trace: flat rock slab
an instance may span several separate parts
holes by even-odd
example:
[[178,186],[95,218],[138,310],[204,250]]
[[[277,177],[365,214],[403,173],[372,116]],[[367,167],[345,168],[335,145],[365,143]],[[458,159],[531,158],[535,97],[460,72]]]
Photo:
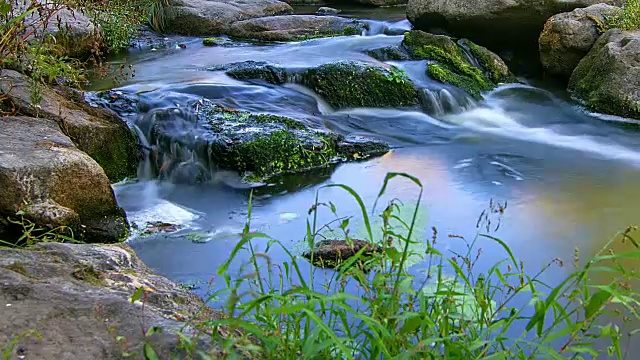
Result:
[[[184,326],[186,320],[197,318],[201,320],[222,318],[222,314],[207,307],[200,298],[165,278],[154,274],[138,259],[132,249],[126,245],[102,245],[48,243],[21,250],[0,247],[0,344],[7,344],[21,334],[35,332],[20,339],[14,348],[11,359],[121,359],[124,353],[136,354],[136,358],[143,358],[144,337],[143,332],[154,326],[162,327],[163,332],[146,338],[161,359],[176,358],[188,358],[187,354],[178,349],[178,338],[174,333]],[[139,288],[145,289],[146,295],[133,304],[130,300]],[[184,333],[188,336],[194,335],[195,330],[187,327]],[[141,303],[144,298],[144,311]]]
[[231,25],[227,33],[231,36],[244,39],[250,39],[266,41],[288,41],[303,40],[312,38],[347,35],[360,35],[367,25],[357,20],[333,16],[297,15],[287,15],[285,16],[275,16],[258,18],[236,22]]
[[293,13],[291,6],[284,2],[276,0],[217,0],[213,1],[205,0],[169,0],[169,6],[165,8],[166,28],[167,32],[188,35],[202,36],[219,35],[224,33],[232,23],[253,18]]

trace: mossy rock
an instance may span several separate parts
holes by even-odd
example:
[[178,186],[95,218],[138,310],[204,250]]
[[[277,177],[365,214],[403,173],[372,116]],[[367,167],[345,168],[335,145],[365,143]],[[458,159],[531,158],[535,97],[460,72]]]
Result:
[[640,74],[638,61],[640,52],[640,30],[632,31],[622,31],[618,29],[611,29],[606,32],[598,39],[589,52],[579,63],[573,72],[569,81],[568,90],[587,107],[593,111],[636,119],[640,119]]
[[[237,171],[245,180],[252,182],[261,182],[280,174],[298,172],[328,166],[336,162],[359,159],[383,154],[389,151],[389,146],[385,143],[363,138],[346,138],[341,135],[314,129],[295,119],[269,114],[258,114],[226,108],[206,100],[198,104],[197,120],[202,132],[195,143],[181,145],[190,147],[200,154],[207,157],[206,161],[218,168]],[[153,133],[163,152],[168,150],[172,143],[183,141],[174,137],[170,117],[157,116],[158,121],[155,126]]]
[[299,76],[300,82],[320,95],[332,106],[336,108],[371,107],[399,107],[414,106],[417,102],[417,92],[413,84],[404,72],[392,67],[387,69],[370,65],[362,62],[346,61],[324,65],[304,71]]
[[231,77],[238,80],[263,80],[270,83],[278,85],[284,84],[287,80],[287,73],[285,69],[279,67],[263,61],[244,61],[211,67],[207,70],[212,71],[225,71],[226,74]]
[[511,72],[503,60],[496,54],[484,47],[476,44],[467,39],[462,39],[459,43],[463,46],[473,55],[485,72],[485,74],[490,80],[496,84],[503,83],[512,83],[517,81],[516,77]]
[[471,64],[465,55],[463,48],[449,37],[442,35],[436,35],[417,30],[406,33],[401,46],[416,60],[429,60],[435,62],[428,64],[427,74],[436,80],[459,87],[466,91],[476,99],[481,99],[483,92],[491,90],[496,87],[498,83],[514,81],[514,79],[504,62],[495,54],[483,47],[478,46],[467,40],[463,42],[470,54],[476,58],[482,69]]
[[205,38],[202,40],[202,44],[205,46],[216,46],[220,45],[223,41],[222,39],[215,37],[211,37],[209,38]]

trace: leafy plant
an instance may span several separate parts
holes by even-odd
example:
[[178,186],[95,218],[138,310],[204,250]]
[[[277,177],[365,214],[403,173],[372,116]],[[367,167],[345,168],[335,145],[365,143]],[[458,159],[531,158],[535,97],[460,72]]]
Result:
[[[506,205],[492,203],[478,221],[478,235],[469,242],[457,235],[449,235],[450,241],[461,240],[466,251],[444,254],[437,249],[438,233],[434,227],[432,237],[417,236],[422,185],[418,179],[402,173],[389,173],[386,178],[372,211],[368,213],[364,202],[354,190],[344,185],[332,184],[323,188],[340,188],[347,192],[359,206],[366,239],[381,246],[384,256],[374,258],[378,266],[370,267],[361,252],[346,261],[326,279],[319,279],[313,266],[307,274],[298,259],[285,245],[265,234],[251,231],[251,202],[242,238],[217,273],[226,280],[226,287],[212,295],[225,297],[228,318],[197,324],[212,333],[212,341],[222,343],[227,358],[249,355],[261,359],[416,359],[534,359],[595,356],[602,352],[619,359],[624,357],[620,342],[622,334],[617,324],[605,321],[602,315],[618,312],[617,320],[627,316],[637,318],[638,295],[627,284],[638,276],[621,265],[623,259],[640,257],[639,245],[630,237],[631,228],[609,241],[601,252],[558,284],[545,284],[540,276],[551,267],[565,265],[556,258],[534,275],[528,274],[504,241],[487,234],[498,227]],[[307,222],[306,244],[312,248],[329,226],[347,240],[351,238],[350,229],[355,218],[338,216],[335,204],[318,202],[318,194]],[[377,203],[385,193],[389,181],[399,177],[410,180],[420,189],[414,209],[408,216],[398,214],[403,205],[397,200],[390,201],[378,215],[381,221],[378,226],[373,219]],[[505,258],[483,272],[475,268],[486,244],[504,250]],[[251,259],[236,277],[229,273],[230,265],[239,253],[247,250]],[[289,261],[279,264],[273,263],[267,252],[277,246],[288,255]],[[414,273],[408,259],[420,255],[427,266],[426,273]],[[630,243],[634,250],[627,253],[615,254],[610,246],[621,240]],[[336,218],[330,223],[319,227],[318,212],[327,208]],[[590,279],[598,273],[607,273],[607,283],[593,283]],[[253,245],[254,240],[268,244],[265,252],[257,252]],[[609,347],[596,348],[594,342],[607,340]],[[227,336],[219,336],[223,327]]]
[[11,242],[0,240],[0,246],[13,247],[25,247],[32,246],[38,243],[45,242],[77,242],[74,238],[73,231],[69,227],[61,226],[49,229],[43,227],[39,227],[34,223],[25,217],[25,212],[19,211],[16,215],[19,219],[6,218],[8,222],[19,227],[20,237],[15,242]]
[[609,28],[618,28],[622,30],[635,30],[640,29],[640,0],[625,0],[621,11],[618,15],[607,19],[607,24]]

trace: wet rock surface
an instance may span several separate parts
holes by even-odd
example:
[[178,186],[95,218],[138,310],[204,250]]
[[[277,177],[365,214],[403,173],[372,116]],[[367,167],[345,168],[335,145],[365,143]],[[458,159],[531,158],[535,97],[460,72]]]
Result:
[[364,249],[362,257],[370,257],[375,254],[382,252],[382,247],[367,241],[361,240],[322,240],[311,250],[303,253],[303,256],[313,262],[314,265],[325,268],[334,268],[339,266],[345,261],[354,256],[360,251]]
[[[154,113],[152,126],[149,130],[153,143],[158,144],[160,153],[165,154],[162,167],[170,173],[174,167],[184,167],[181,171],[191,173],[190,178],[196,182],[207,181],[208,169],[218,168],[238,171],[246,180],[257,182],[265,180],[277,174],[302,171],[327,166],[333,162],[365,158],[386,153],[389,149],[387,144],[360,137],[348,137],[314,129],[300,121],[286,117],[267,114],[258,114],[226,108],[205,100],[193,104],[189,113],[195,112],[197,126],[192,126],[187,131],[193,134],[185,136],[185,127],[175,121],[175,112],[179,109],[160,110]],[[178,159],[173,160],[169,157],[175,144],[194,152],[199,162],[188,164]],[[178,117],[185,118],[184,113]],[[196,139],[190,142],[186,139]]]

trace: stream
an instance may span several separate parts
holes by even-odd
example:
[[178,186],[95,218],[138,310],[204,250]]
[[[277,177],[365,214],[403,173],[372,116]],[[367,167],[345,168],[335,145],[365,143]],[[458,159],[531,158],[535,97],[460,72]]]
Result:
[[[346,135],[363,135],[389,142],[394,150],[381,157],[343,164],[302,174],[279,176],[274,182],[254,190],[252,228],[290,245],[292,252],[302,251],[308,211],[318,191],[322,202],[333,201],[340,215],[359,218],[360,210],[353,198],[339,188],[320,189],[327,184],[345,184],[356,190],[371,207],[388,172],[406,172],[420,179],[424,187],[420,232],[430,238],[433,225],[440,234],[438,246],[442,251],[463,249],[462,240],[446,236],[453,233],[473,240],[479,215],[493,202],[509,203],[494,236],[504,240],[532,274],[555,257],[564,260],[565,267],[552,266],[541,279],[553,283],[570,273],[575,248],[579,248],[582,260],[594,255],[614,234],[637,222],[640,211],[640,128],[630,121],[585,112],[563,91],[536,80],[520,78],[524,84],[502,86],[487,94],[482,102],[473,101],[425,77],[423,61],[390,62],[405,71],[418,86],[429,88],[437,105],[430,114],[416,110],[363,108],[334,111],[320,98],[300,86],[242,82],[205,69],[215,65],[250,60],[272,62],[296,69],[342,60],[378,61],[365,54],[365,50],[400,44],[403,36],[385,35],[385,29],[407,29],[411,26],[404,18],[404,10],[347,8],[342,15],[370,19],[371,29],[366,36],[348,36],[269,45],[235,43],[230,46],[204,47],[200,38],[172,37],[169,47],[155,49],[143,48],[111,60],[112,65],[133,64],[136,76],[116,85],[108,80],[94,81],[90,90],[106,90],[115,87],[120,91],[141,93],[149,107],[177,107],[202,97],[232,108],[288,116]],[[231,172],[213,171],[209,182],[198,185],[179,180],[189,173],[170,179],[153,178],[141,163],[139,178],[114,185],[116,196],[132,223],[142,226],[148,221],[162,221],[182,226],[178,232],[129,239],[130,244],[149,267],[175,281],[195,285],[194,291],[206,297],[209,281],[237,243],[247,215],[249,189]],[[392,180],[384,200],[395,198],[414,205],[420,189],[407,180]],[[507,256],[495,243],[479,241],[483,253],[478,270],[485,269]],[[270,251],[274,263],[288,260],[283,251]],[[213,279],[213,287],[223,285],[222,279]],[[320,221],[333,219],[325,210]],[[302,13],[316,10],[300,7]],[[266,242],[255,245],[263,250]]]

